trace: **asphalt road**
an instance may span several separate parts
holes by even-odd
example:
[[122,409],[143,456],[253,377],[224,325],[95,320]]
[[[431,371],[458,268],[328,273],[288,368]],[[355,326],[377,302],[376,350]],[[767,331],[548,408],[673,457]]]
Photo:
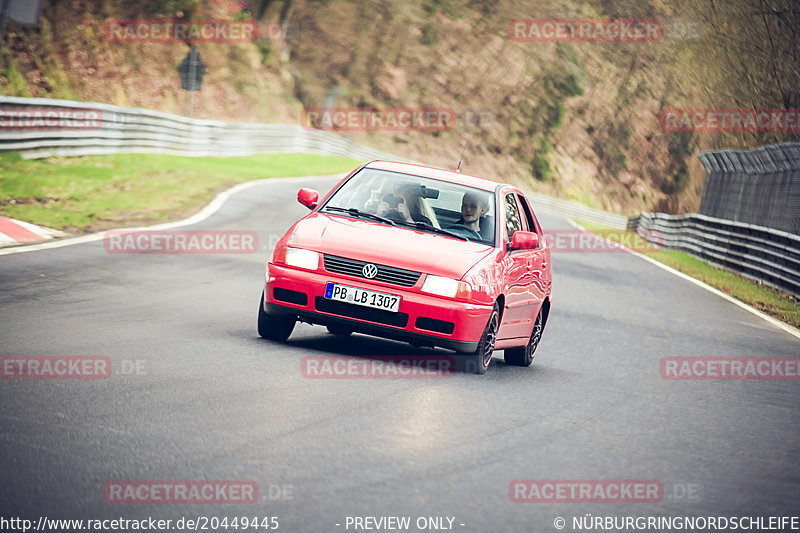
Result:
[[[307,355],[414,355],[411,346],[357,335],[344,339],[329,335],[324,328],[299,325],[285,345],[261,340],[256,333],[256,314],[268,249],[306,209],[293,201],[301,182],[276,180],[236,193],[217,213],[190,229],[257,231],[260,251],[247,255],[108,254],[100,241],[53,249],[0,256],[0,356],[106,356],[111,360],[112,376],[95,380],[0,379],[0,517],[93,518],[278,517],[280,532],[349,531],[346,517],[395,516],[454,518],[452,530],[471,532],[555,531],[554,518],[564,517],[571,532],[574,516],[760,516],[797,514],[800,489],[800,382],[775,380],[664,380],[658,371],[661,358],[675,356],[799,356],[800,340],[735,305],[628,253],[554,254],[554,309],[532,368],[505,367],[499,351],[487,376],[458,374],[446,379],[308,379],[300,370]],[[259,486],[259,501],[252,504],[115,504],[104,499],[104,485],[115,480],[250,480]],[[511,482],[518,480],[658,480],[664,488],[660,501],[620,503],[517,503],[508,496]],[[568,228],[566,220],[538,214],[546,229]],[[315,179],[302,182],[324,191],[334,182]]]

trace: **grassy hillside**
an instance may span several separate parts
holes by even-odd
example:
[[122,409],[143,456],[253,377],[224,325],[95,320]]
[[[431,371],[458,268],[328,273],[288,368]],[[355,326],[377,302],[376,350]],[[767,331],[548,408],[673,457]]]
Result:
[[14,153],[0,154],[0,215],[31,222],[75,234],[156,223],[184,218],[198,211],[218,193],[236,184],[257,179],[346,173],[362,162],[342,157],[301,154],[264,154],[246,157],[220,158],[211,157],[205,158],[185,157],[157,154],[123,154],[76,157],[53,157],[41,160],[24,160]]
[[[666,108],[800,108],[800,69],[798,65],[800,6],[791,0],[730,1],[694,0],[595,1],[429,0],[386,2],[331,0],[252,0],[245,10],[237,0],[73,0],[67,3],[45,0],[40,28],[27,30],[10,26],[0,62],[0,91],[4,94],[80,99],[184,113],[186,97],[175,70],[189,49],[186,43],[110,43],[103,34],[103,23],[110,19],[182,18],[227,20],[251,18],[284,29],[253,43],[197,45],[208,70],[202,91],[194,97],[194,116],[234,121],[299,123],[303,108],[323,106],[323,102],[343,107],[447,107],[459,116],[456,128],[442,132],[351,132],[358,142],[436,165],[454,168],[463,145],[467,145],[463,169],[629,215],[645,209],[674,212],[698,209],[704,171],[693,155],[698,149],[748,147],[799,138],[796,134],[745,134],[673,133],[662,131],[658,114]],[[516,18],[656,18],[665,22],[665,39],[655,42],[517,42],[509,38],[509,22]]]

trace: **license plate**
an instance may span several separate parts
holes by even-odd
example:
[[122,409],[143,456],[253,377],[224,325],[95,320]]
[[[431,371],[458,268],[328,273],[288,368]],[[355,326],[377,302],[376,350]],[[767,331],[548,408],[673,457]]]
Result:
[[401,298],[402,297],[394,295],[377,292],[329,282],[326,287],[325,298],[354,304],[393,312],[398,312]]

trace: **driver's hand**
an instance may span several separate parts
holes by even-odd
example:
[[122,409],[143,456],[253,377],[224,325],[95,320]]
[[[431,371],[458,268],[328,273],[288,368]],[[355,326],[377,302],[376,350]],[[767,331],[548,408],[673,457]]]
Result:
[[381,201],[378,206],[376,214],[380,216],[385,216],[388,212],[390,209],[390,207],[388,203],[384,201]]
[[413,220],[410,214],[410,212],[408,208],[405,203],[406,202],[401,202],[400,204],[399,202],[397,209],[398,211],[403,217],[407,222],[413,222]]

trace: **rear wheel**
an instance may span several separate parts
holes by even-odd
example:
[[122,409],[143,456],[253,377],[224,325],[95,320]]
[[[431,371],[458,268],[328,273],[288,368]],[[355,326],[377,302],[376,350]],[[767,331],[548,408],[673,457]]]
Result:
[[506,349],[504,353],[504,359],[507,364],[526,367],[531,365],[533,360],[536,349],[541,339],[543,328],[543,324],[542,311],[540,310],[533,328],[531,336],[527,345],[522,347]]
[[491,362],[499,326],[499,306],[495,304],[479,343],[476,351],[472,354],[457,358],[462,361],[462,370],[477,374],[485,374],[489,367]]
[[287,315],[274,315],[268,314],[263,310],[264,295],[263,293],[259,304],[258,321],[258,333],[263,338],[275,341],[286,341],[292,332],[296,322],[296,317]]

